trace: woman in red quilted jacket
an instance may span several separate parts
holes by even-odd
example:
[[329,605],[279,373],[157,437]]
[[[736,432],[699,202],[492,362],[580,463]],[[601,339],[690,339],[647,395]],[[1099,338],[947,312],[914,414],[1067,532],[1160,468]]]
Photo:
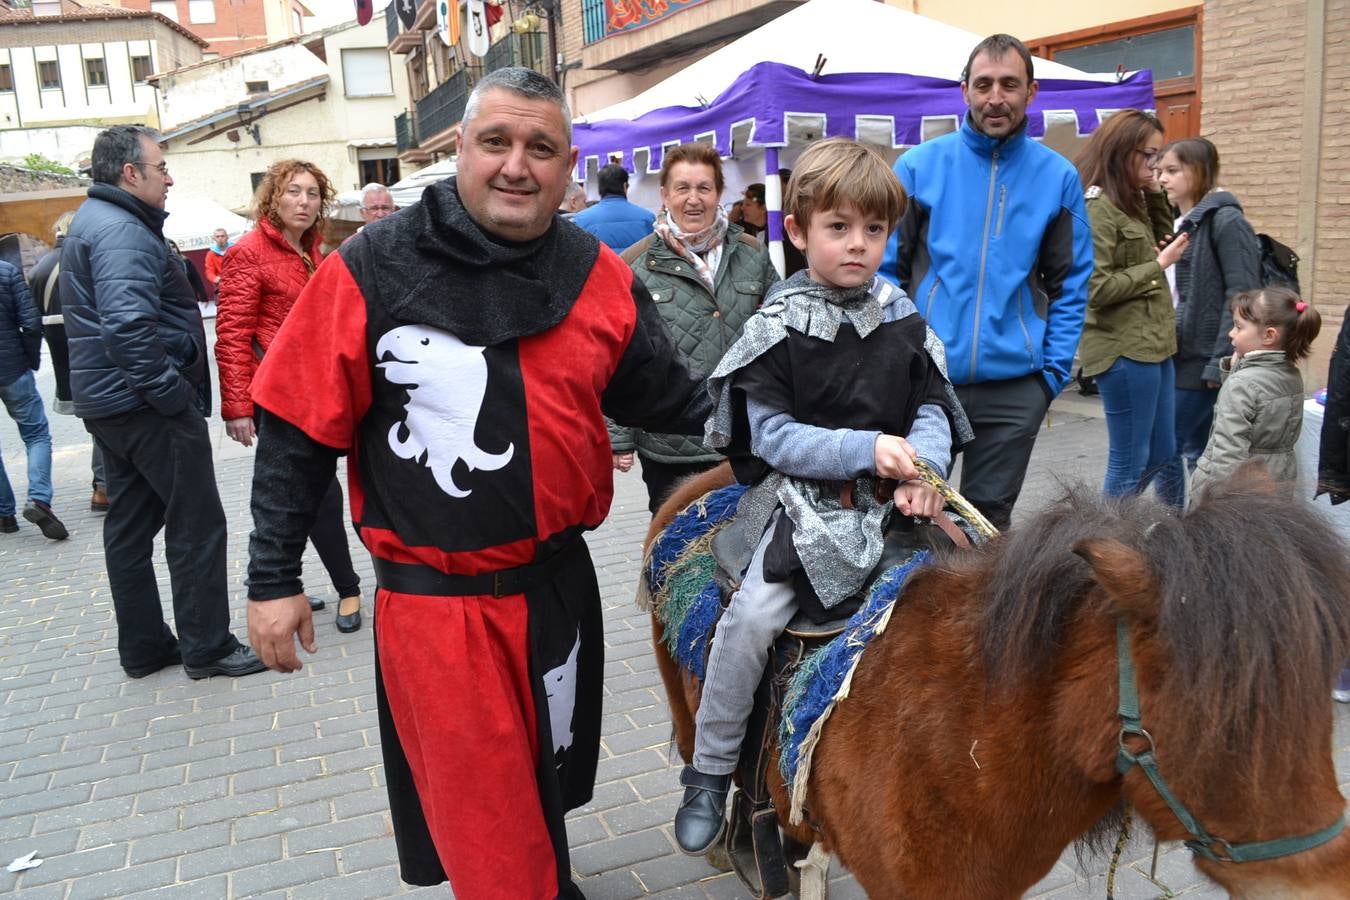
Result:
[[[215,352],[219,370],[221,410],[229,437],[249,447],[257,433],[256,411],[249,390],[257,366],[321,259],[319,247],[322,237],[325,205],[334,199],[333,187],[322,171],[308,162],[290,159],[272,164],[255,192],[256,226],[227,251],[219,283]],[[334,477],[309,536],[330,576],[339,599],[336,628],[345,633],[361,627],[361,595],[345,534],[342,489]],[[322,609],[325,601],[311,597],[311,608]]]

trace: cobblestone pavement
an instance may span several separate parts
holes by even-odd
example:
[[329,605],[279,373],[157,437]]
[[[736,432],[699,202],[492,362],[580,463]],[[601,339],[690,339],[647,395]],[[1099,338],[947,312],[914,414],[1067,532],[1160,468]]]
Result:
[[[175,667],[138,681],[125,678],[116,660],[114,619],[103,566],[99,517],[87,510],[89,440],[76,419],[54,415],[56,509],[72,532],[68,542],[49,543],[27,522],[16,535],[0,535],[0,797],[0,864],[35,850],[44,864],[18,875],[0,872],[0,892],[25,898],[172,897],[362,898],[416,893],[449,896],[447,888],[409,890],[398,879],[379,754],[372,682],[371,630],[343,636],[334,628],[332,587],[311,576],[310,585],[330,606],[317,616],[319,651],[299,673],[190,681]],[[621,477],[611,519],[590,538],[605,603],[607,650],[604,741],[594,802],[573,814],[569,827],[574,865],[590,900],[644,897],[744,897],[735,878],[676,852],[669,829],[678,793],[668,745],[669,725],[644,616],[631,603],[646,520],[643,486],[636,472]],[[1041,434],[1020,512],[1032,511],[1057,493],[1059,480],[1100,480],[1105,462],[1105,433],[1098,402],[1074,394],[1056,401],[1051,429]],[[242,637],[251,453],[228,441],[217,418],[215,464],[229,526],[233,622]],[[1115,887],[1120,898],[1156,897],[1166,888],[1188,897],[1222,896],[1203,884],[1181,848],[1164,846],[1155,881],[1147,879],[1151,843],[1135,841]],[[1028,896],[1070,898],[1104,897],[1103,861],[1079,873],[1070,854]],[[24,495],[24,453],[11,420],[0,415],[0,447],[17,494]],[[1350,717],[1338,710],[1337,761],[1343,780],[1350,769]],[[832,898],[863,896],[845,873],[836,873]],[[373,585],[368,561],[356,554],[366,587]],[[53,393],[47,368],[39,377],[44,397]],[[322,571],[311,550],[306,569]]]

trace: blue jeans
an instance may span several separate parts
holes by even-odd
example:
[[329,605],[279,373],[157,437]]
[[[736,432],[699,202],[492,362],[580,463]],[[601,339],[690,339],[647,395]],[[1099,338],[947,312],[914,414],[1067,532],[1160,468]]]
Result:
[[[50,433],[43,403],[32,371],[27,371],[13,382],[0,388],[0,397],[9,415],[15,422],[26,447],[27,461],[28,499],[50,504],[53,496],[51,478],[52,450]],[[0,455],[0,516],[11,517],[15,515],[16,501]]]
[[1183,504],[1185,479],[1183,472],[1183,460],[1186,473],[1192,472],[1207,443],[1218,393],[1217,389],[1177,389],[1175,399],[1175,429],[1178,450],[1163,465],[1157,476],[1158,491],[1164,501],[1178,507]]
[[1176,452],[1175,423],[1175,375],[1172,361],[1168,359],[1160,363],[1141,363],[1121,357],[1104,373],[1096,377],[1106,416],[1109,446],[1104,492],[1109,496],[1121,496],[1141,491]]

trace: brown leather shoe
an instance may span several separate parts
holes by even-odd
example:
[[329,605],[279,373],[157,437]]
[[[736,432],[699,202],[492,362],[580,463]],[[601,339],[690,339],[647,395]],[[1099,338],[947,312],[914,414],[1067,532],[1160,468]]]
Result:
[[101,487],[95,487],[91,493],[90,508],[92,512],[106,512],[109,508],[109,503],[108,496],[105,489]]

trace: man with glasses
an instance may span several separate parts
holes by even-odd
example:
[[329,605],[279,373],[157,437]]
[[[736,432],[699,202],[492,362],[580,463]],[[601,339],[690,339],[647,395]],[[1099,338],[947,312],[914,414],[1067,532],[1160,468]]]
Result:
[[1068,381],[1086,310],[1087,283],[1093,269],[1093,248],[1079,175],[1067,159],[1027,136],[1027,109],[1037,92],[1031,55],[1023,43],[1011,35],[995,34],[974,47],[962,76],[961,89],[969,108],[960,129],[906,151],[893,167],[911,201],[891,240],[879,273],[903,287],[945,345],[950,376],[976,435],[963,451],[960,491],[999,528],[1009,526],[1040,424],[1051,402]]
[[[92,156],[93,183],[62,245],[60,284],[69,347],[71,388],[75,411],[103,451],[109,501],[104,527],[105,558],[118,627],[119,659],[128,676],[139,679],[180,661],[189,677],[240,676],[264,670],[262,662],[230,632],[226,571],[226,521],[215,480],[206,417],[210,411],[208,348],[197,300],[182,259],[170,249],[163,233],[167,192],[174,183],[155,132],[142,126],[116,126],[98,134]],[[154,537],[164,527],[177,637],[164,620],[153,560]]]
[[362,197],[360,211],[364,224],[368,225],[392,214],[398,209],[387,187],[378,183],[369,183],[362,188]]

